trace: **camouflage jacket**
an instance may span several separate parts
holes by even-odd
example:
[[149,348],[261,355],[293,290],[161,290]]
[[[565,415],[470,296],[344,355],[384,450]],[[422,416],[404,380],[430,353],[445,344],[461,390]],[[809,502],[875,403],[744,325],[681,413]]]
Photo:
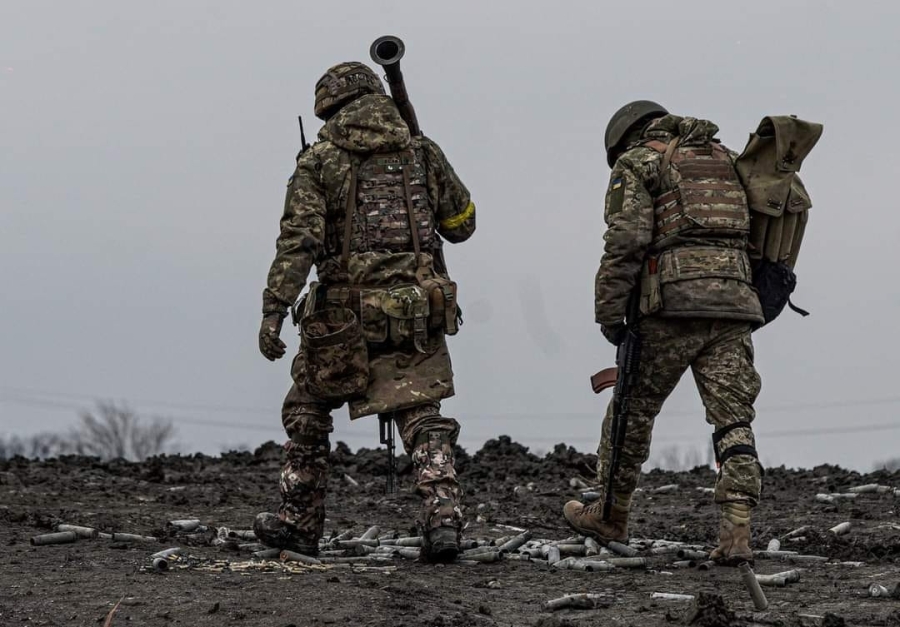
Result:
[[[604,235],[604,252],[595,281],[595,318],[598,323],[612,325],[625,320],[629,297],[640,283],[641,314],[704,318],[721,318],[762,322],[758,297],[752,286],[746,236],[732,237],[680,237],[656,247],[657,202],[665,192],[671,192],[671,176],[661,177],[663,153],[647,144],[665,145],[678,135],[682,144],[702,145],[714,142],[718,127],[710,121],[667,115],[653,122],[617,160],[613,167],[605,202],[605,220],[608,227]],[[648,284],[648,272],[654,273],[657,285]],[[658,260],[663,283],[660,288],[656,267]],[[742,204],[746,205],[746,196],[739,189]],[[653,270],[648,271],[649,259],[654,259]],[[680,258],[673,261],[670,257],[677,252]],[[655,298],[655,306],[648,306],[648,301]],[[668,259],[670,268],[661,268]]]
[[[392,100],[386,96],[366,95],[348,104],[326,123],[319,133],[318,141],[299,157],[295,171],[289,180],[280,234],[276,243],[276,255],[268,274],[267,286],[263,293],[263,314],[284,313],[296,300],[306,284],[311,269],[315,265],[320,282],[386,285],[415,281],[416,258],[413,252],[351,251],[347,275],[341,265],[341,233],[334,242],[327,234],[334,231],[334,225],[344,219],[350,183],[351,160],[364,158],[371,154],[411,149],[423,156],[427,175],[427,195],[438,233],[445,241],[456,243],[468,239],[475,230],[475,209],[469,193],[436,143],[424,136],[412,137]],[[437,246],[426,254],[439,257],[441,239],[435,238]]]

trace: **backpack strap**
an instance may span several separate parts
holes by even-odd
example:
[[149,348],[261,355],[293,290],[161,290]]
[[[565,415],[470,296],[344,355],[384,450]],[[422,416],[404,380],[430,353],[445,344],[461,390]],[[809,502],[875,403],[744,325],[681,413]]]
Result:
[[357,165],[354,160],[351,164],[350,181],[346,205],[346,209],[344,235],[342,246],[341,267],[344,272],[348,274],[349,268],[350,246],[352,234],[352,223],[357,207],[356,195],[357,189]]

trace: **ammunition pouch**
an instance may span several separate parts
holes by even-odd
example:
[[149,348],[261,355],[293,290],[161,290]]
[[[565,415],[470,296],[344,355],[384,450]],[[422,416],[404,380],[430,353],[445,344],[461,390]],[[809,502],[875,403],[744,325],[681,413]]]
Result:
[[423,288],[410,283],[391,287],[329,286],[326,291],[324,299],[326,306],[346,308],[358,316],[362,336],[366,343],[373,345],[388,345],[396,347],[413,347],[420,353],[428,352],[425,347],[429,336],[429,298]]
[[429,309],[428,326],[430,331],[441,331],[448,335],[455,335],[459,329],[459,310],[457,300],[457,283],[451,280],[440,276],[433,276],[419,280],[419,284],[427,295],[429,303]]
[[301,322],[301,351],[305,367],[305,385],[310,394],[328,400],[346,400],[365,393],[368,386],[369,366],[367,346],[362,334],[358,318],[351,310],[345,307],[327,307],[304,316]]

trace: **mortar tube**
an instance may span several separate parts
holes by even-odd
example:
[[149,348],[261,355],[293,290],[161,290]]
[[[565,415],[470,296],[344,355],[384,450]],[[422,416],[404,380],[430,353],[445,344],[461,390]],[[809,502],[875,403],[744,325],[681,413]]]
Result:
[[88,527],[64,524],[61,524],[56,527],[57,532],[73,532],[80,538],[89,539],[93,539],[99,536],[98,530]]
[[282,550],[279,555],[280,560],[284,562],[297,562],[309,565],[321,565],[323,562],[315,558],[295,552],[286,550]]
[[159,558],[168,558],[176,555],[181,552],[181,548],[177,547],[166,549],[155,553],[150,556],[151,560]]
[[708,571],[712,569],[716,566],[716,562],[709,560],[702,562],[698,564],[697,568],[701,571]]
[[68,531],[52,533],[33,536],[30,540],[30,544],[33,546],[42,546],[58,544],[72,543],[77,541],[79,537],[76,532]]
[[620,557],[618,558],[607,558],[606,561],[614,566],[622,568],[645,568],[647,565],[647,560],[642,557]]
[[763,591],[753,571],[748,563],[744,562],[738,566],[743,581],[754,603],[755,608],[760,611],[767,609],[769,604]]
[[585,548],[585,556],[595,556],[600,553],[601,547],[597,541],[591,537],[587,537],[584,542]]
[[611,551],[623,557],[636,557],[639,555],[639,551],[631,547],[616,541],[611,541],[607,543],[607,548]]
[[531,539],[532,534],[531,531],[526,531],[512,538],[499,547],[499,550],[504,553],[510,553],[522,547],[527,541]]
[[253,558],[264,559],[275,559],[280,557],[281,550],[276,548],[271,548],[263,551],[259,551],[253,554]]
[[182,520],[177,520],[169,521],[166,525],[167,528],[173,528],[178,531],[187,532],[195,531],[201,525],[201,521],[198,519],[186,519]]
[[359,539],[364,540],[376,540],[381,531],[377,525],[369,528],[366,532],[362,534]]
[[686,549],[682,549],[677,552],[677,557],[681,559],[693,560],[698,561],[707,559],[709,556],[709,552],[704,551],[690,550]]
[[843,535],[850,532],[852,526],[850,522],[843,522],[828,530],[832,533],[836,535]]
[[768,545],[766,550],[771,552],[772,551],[779,551],[781,547],[781,542],[777,538],[769,541]]

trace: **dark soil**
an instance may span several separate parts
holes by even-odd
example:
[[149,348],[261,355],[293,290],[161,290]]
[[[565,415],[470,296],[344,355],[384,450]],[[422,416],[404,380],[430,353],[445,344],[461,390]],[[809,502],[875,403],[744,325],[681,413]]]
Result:
[[[784,588],[764,588],[770,604],[766,612],[756,612],[736,569],[671,568],[672,558],[656,557],[648,569],[592,573],[551,569],[543,562],[508,561],[474,565],[428,565],[396,558],[392,572],[329,567],[246,569],[249,554],[207,544],[212,534],[187,540],[165,529],[167,520],[197,518],[212,526],[249,529],[256,512],[276,509],[282,448],[270,442],[251,453],[159,457],[140,463],[73,457],[42,461],[15,459],[0,463],[0,625],[101,625],[119,600],[111,625],[261,626],[352,625],[377,627],[495,625],[741,625],[760,624],[794,626],[847,625],[900,626],[900,599],[868,597],[868,586],[877,582],[891,589],[900,582],[900,496],[867,493],[829,505],[815,501],[815,494],[844,492],[852,486],[874,483],[900,488],[900,472],[863,475],[827,465],[810,470],[768,469],[763,503],[755,510],[754,549],[764,550],[769,541],[802,526],[811,527],[797,543],[784,538],[782,548],[831,558],[830,563],[793,564],[757,559],[757,574],[801,568],[801,581]],[[490,441],[473,456],[459,450],[458,465],[464,486],[468,538],[507,536],[511,527],[530,529],[536,538],[562,539],[572,535],[560,516],[563,503],[583,491],[569,482],[576,477],[591,485],[595,458],[561,445],[541,459],[507,438]],[[384,451],[362,450],[355,454],[339,443],[334,450],[326,533],[352,529],[359,534],[371,525],[411,533],[419,499],[410,492],[411,468],[407,458],[400,458],[400,490],[392,496],[383,495]],[[701,467],[687,472],[649,472],[634,499],[632,537],[683,541],[710,546],[716,541],[717,515],[711,494],[695,488],[713,486],[714,471]],[[135,544],[96,539],[61,545],[32,547],[28,538],[51,531],[60,522],[161,538],[157,544]],[[612,601],[592,609],[544,611],[541,604],[568,593],[607,594]],[[183,547],[191,555],[161,574],[150,567],[149,554],[174,545]],[[694,602],[650,598],[654,592],[694,595]],[[844,521],[853,523],[850,533],[838,537],[827,530]],[[678,483],[676,492],[654,493],[653,488]],[[865,562],[861,567],[840,562]]]

